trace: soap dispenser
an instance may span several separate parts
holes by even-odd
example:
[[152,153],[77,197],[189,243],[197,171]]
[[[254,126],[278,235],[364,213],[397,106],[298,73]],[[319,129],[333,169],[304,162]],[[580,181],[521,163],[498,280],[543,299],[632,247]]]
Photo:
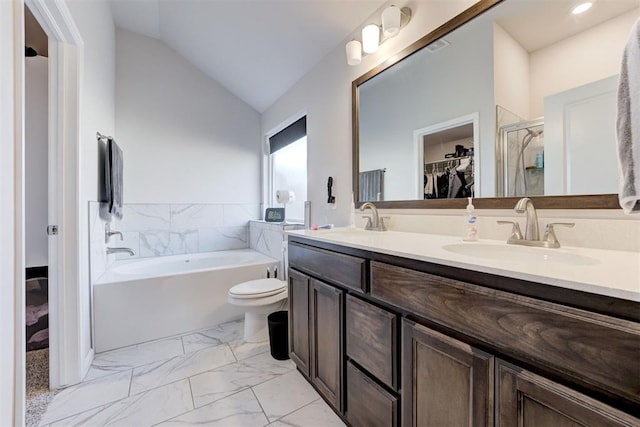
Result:
[[464,218],[464,228],[463,241],[477,241],[478,237],[477,216],[476,216],[474,207],[472,203],[472,197],[468,197],[468,204],[466,208],[466,212]]

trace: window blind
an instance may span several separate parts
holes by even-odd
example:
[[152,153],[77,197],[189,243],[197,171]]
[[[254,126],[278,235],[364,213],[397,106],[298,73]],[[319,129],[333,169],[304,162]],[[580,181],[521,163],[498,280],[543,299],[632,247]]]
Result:
[[272,154],[281,149],[305,136],[306,136],[306,115],[275,134],[269,138],[270,153]]

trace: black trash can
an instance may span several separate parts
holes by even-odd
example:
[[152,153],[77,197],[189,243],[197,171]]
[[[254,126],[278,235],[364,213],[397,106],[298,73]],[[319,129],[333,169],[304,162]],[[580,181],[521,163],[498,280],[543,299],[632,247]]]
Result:
[[273,358],[277,360],[285,360],[289,359],[288,338],[288,311],[278,311],[269,314],[267,318],[268,322],[268,328],[270,344],[270,351]]

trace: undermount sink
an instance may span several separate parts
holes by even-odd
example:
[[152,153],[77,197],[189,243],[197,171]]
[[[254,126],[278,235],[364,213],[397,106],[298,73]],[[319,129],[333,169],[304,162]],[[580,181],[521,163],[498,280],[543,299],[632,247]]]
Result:
[[545,264],[549,263],[580,266],[593,265],[598,264],[600,261],[590,257],[569,252],[558,249],[552,249],[531,247],[512,245],[507,245],[475,243],[470,242],[445,245],[441,248],[453,253],[487,259]]

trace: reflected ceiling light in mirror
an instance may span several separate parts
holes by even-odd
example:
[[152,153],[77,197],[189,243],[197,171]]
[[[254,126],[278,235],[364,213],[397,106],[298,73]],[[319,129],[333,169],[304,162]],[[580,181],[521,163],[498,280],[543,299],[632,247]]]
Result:
[[378,48],[380,41],[380,31],[378,26],[374,24],[369,24],[363,28],[362,33],[362,48],[365,53],[374,53]]
[[593,3],[591,2],[582,2],[574,7],[572,11],[573,14],[576,15],[583,13],[590,9],[593,5]]
[[380,44],[390,38],[394,37],[399,33],[401,28],[405,27],[411,19],[412,12],[410,8],[406,7],[401,8],[392,5],[386,8],[382,13],[382,26],[374,23],[365,26],[362,30],[362,44],[357,40],[352,40],[345,45],[346,50],[347,62],[350,66],[360,65],[362,57],[362,52],[369,54],[376,52]]
[[352,40],[346,44],[346,51],[347,61],[348,65],[353,66],[361,64],[362,52],[362,47],[361,43],[357,40]]

